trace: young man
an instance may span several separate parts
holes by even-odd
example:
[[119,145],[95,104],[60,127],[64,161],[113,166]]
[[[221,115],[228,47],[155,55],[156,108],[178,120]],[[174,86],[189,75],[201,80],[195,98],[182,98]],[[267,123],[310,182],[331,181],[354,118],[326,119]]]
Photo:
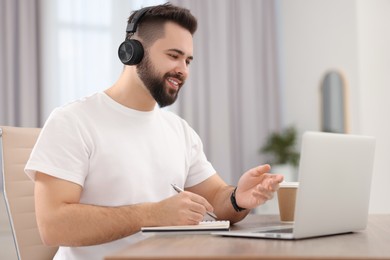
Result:
[[[252,208],[259,206],[272,197],[283,177],[279,175],[269,174],[270,166],[265,165],[254,168],[243,174],[236,188],[227,185],[218,175],[204,155],[200,138],[186,122],[172,113],[159,109],[156,103],[161,107],[173,104],[189,73],[189,66],[193,58],[193,35],[197,25],[196,19],[185,9],[166,4],[148,8],[136,24],[136,32],[128,34],[128,40],[137,40],[142,44],[144,52],[138,64],[125,66],[123,72],[117,82],[107,90],[59,108],[51,114],[42,131],[26,167],[26,172],[35,182],[35,199],[37,220],[42,239],[48,245],[61,246],[55,259],[98,259],[130,243],[134,234],[143,226],[177,225],[198,224],[208,211],[214,212],[220,219],[228,219],[234,223],[244,218]],[[186,191],[177,194],[170,184],[176,184]],[[134,25],[134,17],[138,11],[129,18],[129,24]]]

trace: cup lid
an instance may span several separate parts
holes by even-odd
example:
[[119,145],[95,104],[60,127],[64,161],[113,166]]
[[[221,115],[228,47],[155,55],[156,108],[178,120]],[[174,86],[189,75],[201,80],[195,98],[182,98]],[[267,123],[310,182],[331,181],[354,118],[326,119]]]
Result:
[[279,185],[279,187],[288,188],[297,188],[299,186],[299,182],[281,182]]

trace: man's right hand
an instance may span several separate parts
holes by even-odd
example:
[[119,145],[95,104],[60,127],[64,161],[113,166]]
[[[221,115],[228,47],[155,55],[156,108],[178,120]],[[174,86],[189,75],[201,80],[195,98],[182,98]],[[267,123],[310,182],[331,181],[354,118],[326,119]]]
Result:
[[171,197],[161,201],[158,204],[158,214],[161,221],[160,225],[195,225],[202,221],[207,211],[213,212],[213,208],[211,204],[204,198],[194,193],[183,191]]

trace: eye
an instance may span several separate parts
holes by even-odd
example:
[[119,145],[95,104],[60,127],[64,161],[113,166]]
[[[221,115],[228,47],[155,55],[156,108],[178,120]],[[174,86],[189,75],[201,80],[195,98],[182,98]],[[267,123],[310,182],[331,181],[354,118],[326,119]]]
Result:
[[178,57],[178,55],[173,54],[169,54],[167,55],[173,58],[173,59],[177,59]]
[[191,60],[187,59],[189,60],[186,60],[186,64],[189,65],[191,64]]

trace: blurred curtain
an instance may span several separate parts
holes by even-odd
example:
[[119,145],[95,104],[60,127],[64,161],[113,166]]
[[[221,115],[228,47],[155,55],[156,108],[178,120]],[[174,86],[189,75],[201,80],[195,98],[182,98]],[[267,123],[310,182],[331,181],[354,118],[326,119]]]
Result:
[[22,126],[37,127],[39,122],[39,109],[40,105],[39,98],[39,80],[38,41],[39,37],[38,20],[38,4],[39,0],[0,0],[0,125]]
[[170,2],[189,8],[198,20],[198,30],[194,36],[194,60],[191,65],[189,78],[177,102],[175,109],[177,113],[189,122],[202,138],[206,155],[223,178],[228,182],[235,184],[243,172],[253,167],[264,163],[264,158],[258,151],[265,141],[265,137],[272,131],[279,130],[281,126],[280,103],[280,87],[278,67],[277,38],[277,1],[269,0],[215,0],[211,1],[201,0],[196,1],[188,0],[172,0]]

